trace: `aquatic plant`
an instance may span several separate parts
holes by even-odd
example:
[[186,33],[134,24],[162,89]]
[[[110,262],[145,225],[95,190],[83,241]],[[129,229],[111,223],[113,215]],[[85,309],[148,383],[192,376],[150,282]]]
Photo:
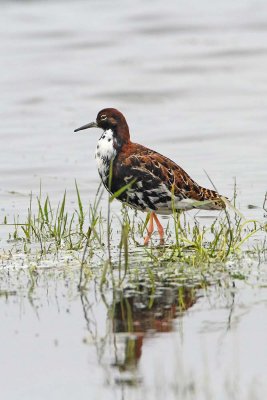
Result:
[[232,209],[223,211],[209,223],[210,219],[201,221],[194,215],[183,213],[179,213],[174,210],[167,223],[166,234],[169,242],[165,245],[158,245],[158,238],[153,236],[150,246],[146,247],[139,244],[140,239],[144,233],[149,216],[144,220],[135,212],[123,204],[119,215],[112,214],[111,205],[113,201],[121,192],[109,196],[106,217],[100,208],[100,202],[103,193],[101,185],[98,189],[94,202],[87,205],[82,200],[78,186],[75,181],[76,193],[76,206],[71,212],[66,205],[67,193],[65,192],[57,207],[53,207],[48,195],[43,200],[41,191],[35,199],[31,194],[26,221],[22,224],[17,216],[10,225],[6,217],[3,224],[12,226],[12,230],[9,237],[10,241],[26,253],[37,253],[41,256],[56,253],[62,250],[72,252],[82,264],[80,280],[81,287],[86,266],[94,264],[102,266],[101,285],[105,284],[107,280],[107,274],[111,274],[112,278],[121,282],[126,278],[133,277],[137,269],[142,270],[140,263],[147,266],[147,271],[153,266],[162,266],[167,271],[169,264],[174,269],[185,265],[201,268],[205,265],[224,263],[232,257],[250,252],[258,255],[266,250],[266,223],[252,219],[246,220],[235,208],[236,198],[234,198]]

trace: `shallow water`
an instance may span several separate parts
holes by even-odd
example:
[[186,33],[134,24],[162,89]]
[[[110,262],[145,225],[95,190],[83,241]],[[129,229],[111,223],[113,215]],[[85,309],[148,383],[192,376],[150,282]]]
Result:
[[207,1],[199,3],[195,1],[189,6],[186,1],[171,2],[166,10],[160,2],[154,2],[152,10],[150,3],[126,2],[66,2],[4,2],[1,17],[1,64],[0,69],[1,95],[1,196],[6,200],[1,213],[10,213],[28,203],[25,195],[38,192],[41,180],[43,190],[56,197],[67,188],[70,197],[74,194],[74,178],[78,180],[82,191],[91,199],[99,182],[94,157],[94,150],[99,131],[73,134],[73,129],[95,118],[99,109],[109,106],[117,107],[124,112],[129,122],[133,140],[149,146],[174,159],[202,185],[211,186],[203,170],[208,173],[220,192],[232,197],[234,180],[236,178],[241,209],[251,203],[261,206],[266,188],[266,158],[267,84],[266,69],[267,55],[265,18],[267,14],[266,3],[253,1],[217,4]]
[[92,280],[85,293],[78,292],[77,287],[79,271],[71,259],[63,267],[39,269],[32,274],[26,269],[9,270],[5,269],[1,271],[2,288],[0,302],[2,325],[0,332],[1,346],[1,392],[3,397],[8,399],[49,398],[54,399],[58,398],[131,399],[154,398],[187,399],[259,399],[267,391],[266,379],[267,357],[266,348],[267,264],[258,267],[255,263],[241,267],[246,280],[222,278],[220,286],[210,286],[204,289],[166,284],[157,285],[153,295],[150,287],[144,283],[137,288],[128,286],[122,292],[106,289],[102,296]]
[[[94,159],[94,150],[99,131],[73,134],[75,128],[94,119],[101,107],[115,107],[123,111],[129,123],[133,140],[153,148],[175,160],[200,184],[210,187],[205,169],[220,192],[231,198],[236,178],[239,208],[249,218],[263,219],[262,205],[267,186],[266,130],[267,116],[267,4],[263,1],[194,1],[168,2],[131,2],[5,1],[1,3],[0,24],[1,144],[0,221],[7,215],[10,222],[17,213],[22,220],[28,210],[30,193],[38,194],[41,181],[43,191],[56,203],[67,188],[68,206],[71,211],[75,197],[75,179],[77,179],[83,199],[93,200],[99,182]],[[207,291],[197,290],[187,310],[178,313],[177,292],[159,288],[160,309],[147,309],[133,293],[129,296],[134,305],[135,332],[139,329],[144,333],[127,336],[118,316],[113,318],[92,281],[84,299],[77,290],[79,272],[73,260],[60,262],[56,259],[30,276],[28,269],[13,270],[3,254],[0,288],[1,336],[1,393],[6,399],[83,398],[107,399],[115,398],[250,399],[265,398],[267,391],[265,376],[267,368],[265,339],[266,325],[266,264],[262,263],[260,268],[254,263],[245,280],[236,280],[237,289],[231,289],[234,278],[220,288],[213,286]],[[8,229],[2,226],[0,244],[4,248]],[[114,304],[112,290],[106,292],[108,305]],[[114,212],[120,208],[114,203]],[[251,204],[259,207],[248,209]]]

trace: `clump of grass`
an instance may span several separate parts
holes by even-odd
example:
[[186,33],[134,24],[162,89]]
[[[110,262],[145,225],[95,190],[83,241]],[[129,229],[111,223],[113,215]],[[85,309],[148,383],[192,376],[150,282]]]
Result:
[[[26,221],[22,224],[16,219],[13,224],[14,229],[9,238],[22,244],[24,252],[29,252],[38,245],[41,255],[45,255],[62,250],[76,252],[81,261],[80,287],[83,287],[82,283],[85,271],[84,266],[96,261],[96,256],[102,266],[101,286],[105,284],[110,273],[113,280],[118,279],[119,284],[132,274],[132,266],[137,262],[138,268],[147,263],[147,271],[155,266],[161,266],[165,269],[169,264],[174,267],[188,265],[195,267],[199,267],[213,263],[225,263],[229,258],[240,255],[245,249],[257,255],[266,249],[266,224],[253,220],[245,220],[237,211],[232,215],[227,211],[223,211],[211,222],[200,223],[196,217],[191,217],[189,213],[177,213],[175,209],[165,232],[169,242],[164,246],[157,246],[157,242],[153,238],[148,248],[137,244],[144,233],[148,218],[144,221],[140,219],[135,212],[129,211],[129,207],[122,205],[120,216],[113,216],[110,207],[113,200],[120,195],[122,189],[117,193],[109,196],[107,218],[103,218],[102,212],[99,206],[102,195],[102,190],[99,186],[94,202],[86,207],[82,200],[76,181],[76,208],[71,213],[66,205],[67,196],[66,191],[57,207],[53,207],[48,196],[43,199],[41,194],[35,199],[31,196]],[[256,239],[261,234],[261,241],[256,242],[257,246],[251,239]],[[249,243],[254,245],[249,248]],[[8,223],[6,218],[4,223]]]
[[70,213],[67,209],[66,204],[66,199],[67,195],[65,191],[62,198],[55,209],[51,204],[51,202],[48,195],[43,201],[40,190],[40,195],[36,197],[34,206],[35,212],[33,212],[33,197],[31,193],[26,222],[20,223],[17,217],[15,218],[13,224],[9,224],[6,217],[3,224],[13,225],[14,229],[9,235],[9,240],[13,242],[18,242],[23,244],[23,250],[28,253],[31,249],[31,245],[39,246],[40,251],[42,255],[50,253],[56,252],[62,249],[67,250],[78,251],[84,248],[85,243],[88,245],[93,242],[95,247],[102,246],[102,237],[103,233],[101,230],[102,226],[101,222],[102,216],[98,209],[102,193],[99,188],[93,204],[89,204],[87,212],[84,209],[77,183],[75,182],[76,189],[77,203],[75,210]]

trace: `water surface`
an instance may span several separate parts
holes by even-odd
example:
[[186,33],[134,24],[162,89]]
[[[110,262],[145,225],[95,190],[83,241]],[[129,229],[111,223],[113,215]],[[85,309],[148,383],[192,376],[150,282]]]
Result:
[[[125,114],[129,123],[133,140],[153,148],[175,160],[200,184],[210,187],[207,172],[220,192],[231,197],[236,178],[239,208],[249,218],[264,220],[262,205],[267,186],[266,130],[267,116],[267,4],[263,1],[187,1],[153,2],[116,0],[111,3],[106,1],[58,1],[2,1],[0,19],[1,148],[0,217],[2,222],[6,214],[11,222],[14,215],[26,216],[31,192],[38,195],[41,181],[43,195],[48,193],[55,205],[67,188],[69,210],[73,210],[76,178],[84,201],[93,201],[99,182],[94,159],[94,149],[100,131],[72,134],[75,128],[95,119],[97,112],[104,107],[116,107]],[[79,263],[69,255],[42,262],[38,269],[20,254],[10,260],[8,253],[1,251],[0,310],[2,321],[0,332],[1,354],[1,395],[7,399],[123,399],[265,399],[267,392],[266,380],[267,362],[265,333],[267,328],[266,307],[266,263],[242,261],[238,268],[244,269],[245,280],[220,276],[221,284],[201,289],[188,281],[183,285],[183,292],[174,284],[157,285],[152,304],[150,289],[144,285],[137,288],[126,287],[119,293],[107,288],[104,299],[99,292],[97,283],[89,280],[87,292],[82,294],[77,290],[79,275]],[[2,249],[8,232],[7,227],[1,227]],[[117,211],[120,205],[113,203],[113,212]]]

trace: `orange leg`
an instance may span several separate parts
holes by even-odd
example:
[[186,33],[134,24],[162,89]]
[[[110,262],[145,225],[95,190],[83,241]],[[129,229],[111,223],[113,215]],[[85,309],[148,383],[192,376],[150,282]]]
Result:
[[157,226],[160,238],[160,244],[163,245],[164,245],[164,231],[163,227],[160,222],[156,214],[154,213],[152,213]]
[[164,231],[163,227],[160,222],[158,218],[154,212],[151,212],[149,221],[149,225],[147,231],[148,233],[144,240],[144,245],[146,245],[148,244],[153,232],[154,228],[153,220],[155,220],[159,234],[160,238],[160,244],[163,245],[164,243]]
[[149,220],[149,225],[147,229],[147,235],[144,240],[144,245],[147,245],[150,239],[154,229],[153,218],[153,214],[155,213],[151,212]]

